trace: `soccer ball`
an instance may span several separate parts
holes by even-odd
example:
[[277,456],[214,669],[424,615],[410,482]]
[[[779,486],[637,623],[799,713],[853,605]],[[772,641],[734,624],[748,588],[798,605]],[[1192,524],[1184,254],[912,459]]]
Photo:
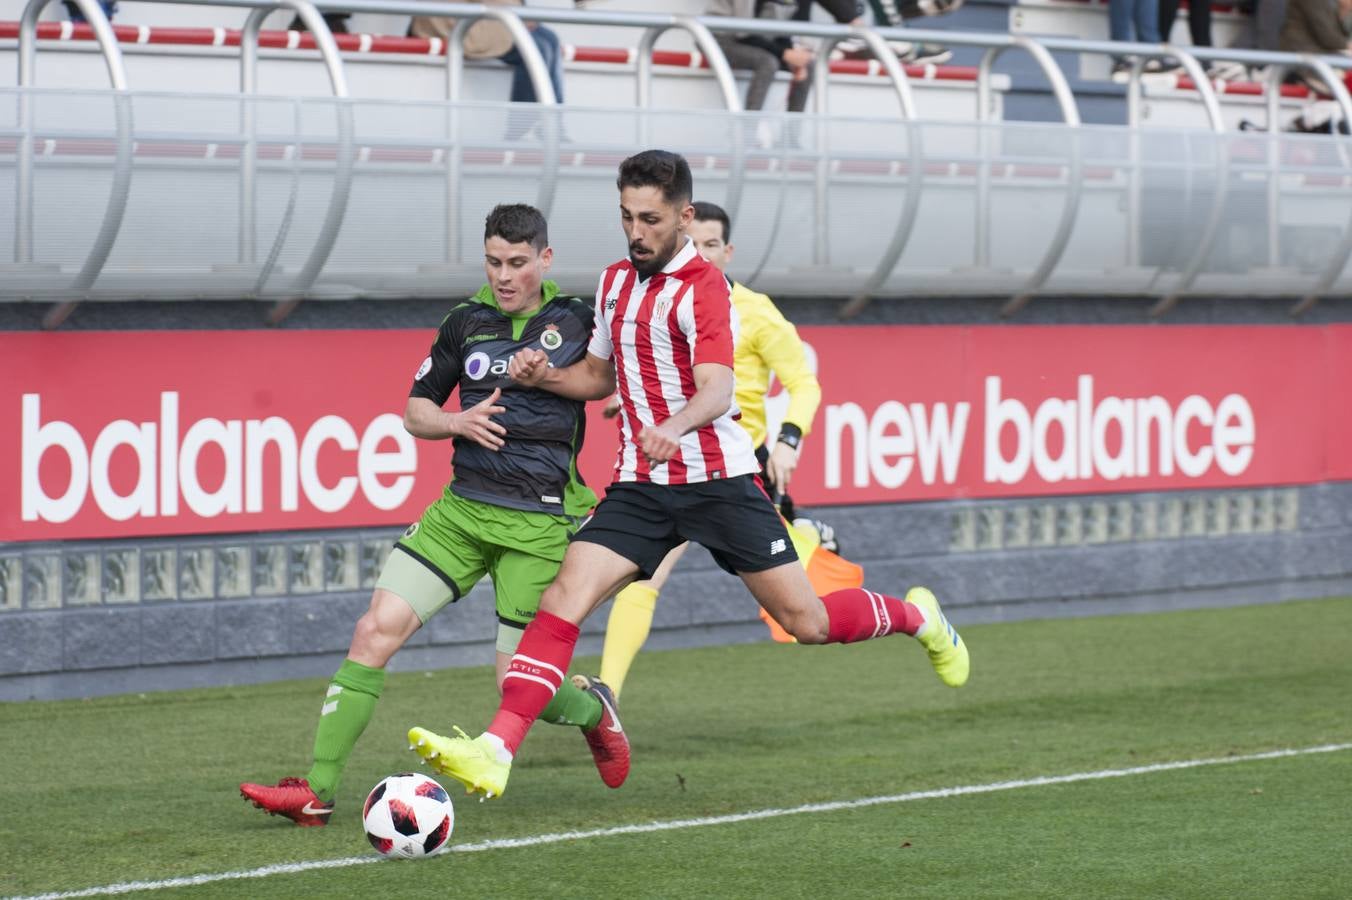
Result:
[[369,793],[363,809],[363,825],[369,842],[381,855],[399,858],[417,858],[436,854],[448,846],[454,823],[454,809],[448,793],[437,781],[419,773],[401,773],[384,778]]

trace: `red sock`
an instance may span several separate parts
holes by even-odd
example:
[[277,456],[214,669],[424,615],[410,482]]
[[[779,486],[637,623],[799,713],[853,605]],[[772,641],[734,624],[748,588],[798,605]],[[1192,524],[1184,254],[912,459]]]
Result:
[[876,638],[899,632],[914,635],[926,622],[918,607],[905,601],[860,588],[848,588],[831,592],[822,598],[828,614],[829,626],[827,643],[849,643]]
[[570,663],[579,634],[578,626],[541,610],[525,630],[503,682],[503,693],[499,709],[487,731],[501,738],[509,751],[514,754],[534,722],[549,703],[560,686]]

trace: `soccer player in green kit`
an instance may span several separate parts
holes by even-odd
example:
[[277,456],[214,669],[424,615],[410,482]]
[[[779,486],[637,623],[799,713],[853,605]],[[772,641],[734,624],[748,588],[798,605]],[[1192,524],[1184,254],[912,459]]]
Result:
[[[474,297],[454,307],[441,324],[429,354],[417,369],[404,416],[405,428],[419,439],[454,439],[454,477],[443,493],[401,537],[380,575],[368,611],[357,621],[348,654],[327,688],[316,733],[312,765],[305,778],[287,777],[275,785],[241,783],[241,794],[261,809],[308,827],[326,825],[346,759],[370,719],[383,686],[387,662],[421,625],[448,603],[456,602],[486,573],[494,582],[498,620],[497,677],[499,688],[526,625],[534,618],[541,595],[556,575],[570,537],[597,500],[577,475],[576,460],[584,435],[584,404],[544,390],[522,387],[507,376],[507,361],[521,349],[545,351],[554,365],[565,367],[584,358],[593,327],[593,304],[559,295],[556,284],[544,279],[552,260],[544,216],[529,205],[500,205],[492,211],[485,225],[485,270],[489,281]],[[564,685],[541,718],[582,729],[605,784],[618,788],[629,772],[629,746],[607,687],[582,677]],[[458,386],[461,413],[441,409]]]

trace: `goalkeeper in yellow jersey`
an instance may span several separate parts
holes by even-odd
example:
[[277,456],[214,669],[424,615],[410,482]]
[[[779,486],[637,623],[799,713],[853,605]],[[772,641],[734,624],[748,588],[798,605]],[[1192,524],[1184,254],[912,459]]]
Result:
[[[800,443],[807,434],[821,399],[821,387],[808,365],[802,341],[794,327],[766,296],[732,281],[731,298],[739,320],[734,349],[735,401],[742,414],[739,423],[750,434],[761,464],[766,489],[790,523],[787,531],[819,597],[836,589],[863,585],[863,569],[836,556],[833,531],[809,519],[797,519],[787,490],[799,459]],[[608,622],[599,679],[619,696],[630,666],[648,636],[658,595],[687,545],[673,549],[649,580],[633,583],[616,594]],[[733,256],[729,218],[723,209],[709,202],[694,202],[694,220],[686,230],[702,256],[726,273]],[[768,447],[765,402],[772,371],[789,394],[789,406],[773,447]],[[776,641],[794,641],[763,609],[760,613]],[[616,400],[604,412],[609,417],[618,411]]]

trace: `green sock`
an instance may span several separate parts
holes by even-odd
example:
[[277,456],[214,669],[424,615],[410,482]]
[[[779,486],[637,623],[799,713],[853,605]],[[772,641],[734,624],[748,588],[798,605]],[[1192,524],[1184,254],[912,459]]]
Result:
[[328,688],[315,736],[312,767],[306,777],[312,789],[321,801],[332,802],[345,764],[356,742],[369,722],[383,687],[385,671],[345,659],[335,674]]
[[540,715],[541,720],[553,724],[579,726],[586,730],[596,727],[604,713],[599,699],[592,694],[578,688],[566,679]]

